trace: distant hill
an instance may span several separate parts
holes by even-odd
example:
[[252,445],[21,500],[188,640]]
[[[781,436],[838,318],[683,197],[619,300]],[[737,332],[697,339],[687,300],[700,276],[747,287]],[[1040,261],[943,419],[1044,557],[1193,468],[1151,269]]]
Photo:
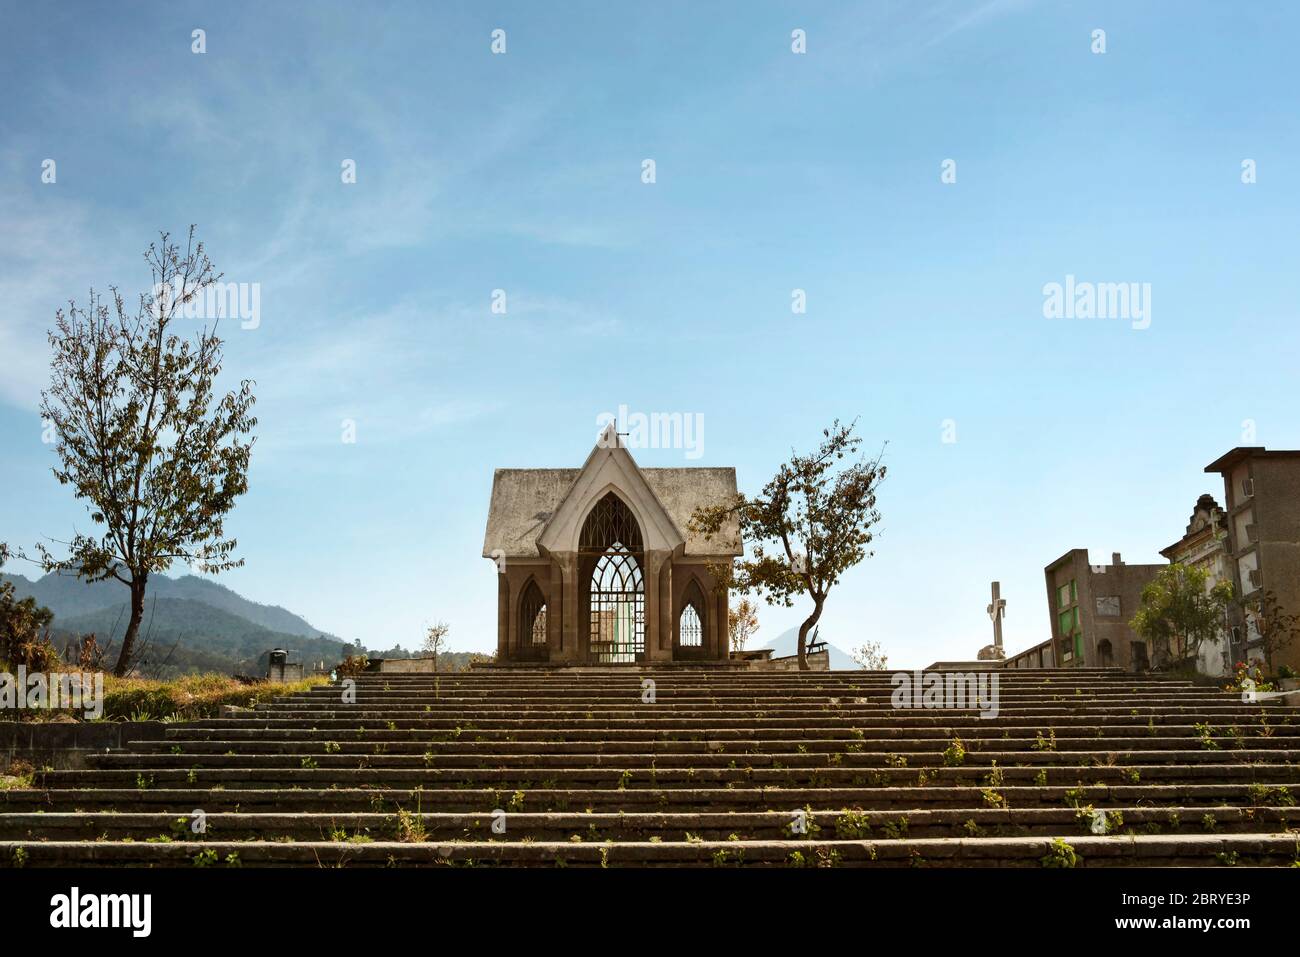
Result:
[[[333,637],[314,627],[304,619],[278,606],[260,604],[244,598],[225,586],[193,575],[185,575],[174,578],[160,575],[150,578],[148,592],[150,598],[194,600],[237,616],[271,631],[312,638]],[[51,609],[57,617],[70,618],[124,604],[126,589],[121,583],[113,580],[89,584],[72,575],[51,573],[32,581],[21,575],[0,576],[13,583],[18,597],[32,596],[43,606]]]
[[[758,640],[747,645],[748,648],[774,648],[773,657],[793,656],[797,654],[798,640],[798,625],[767,641]],[[859,670],[860,666],[855,662],[849,654],[827,641],[829,656],[829,667],[833,670]]]
[[[167,672],[211,669],[253,675],[264,674],[269,651],[278,647],[290,652],[290,660],[309,663],[323,660],[327,667],[337,664],[352,647],[335,638],[309,637],[273,631],[235,614],[193,599],[158,597],[147,597],[138,642],[149,642],[139,663],[142,671],[149,674],[162,667]],[[53,628],[56,646],[71,637],[94,633],[101,646],[119,648],[129,614],[127,603],[71,617],[56,616]]]
[[[290,652],[290,660],[308,665],[323,661],[330,668],[356,647],[322,631],[284,608],[249,601],[227,587],[187,574],[176,579],[158,575],[150,580],[145,610],[137,645],[142,651],[138,666],[148,676],[163,677],[198,671],[264,675],[269,651],[280,647]],[[14,586],[18,599],[30,596],[55,614],[51,635],[57,647],[64,648],[70,639],[93,633],[101,647],[109,649],[110,664],[116,657],[130,615],[125,587],[116,581],[88,584],[70,575],[48,574],[34,581],[20,575],[0,575]]]
[[[166,678],[195,671],[264,676],[271,649],[285,649],[291,662],[302,663],[309,672],[317,662],[330,669],[361,648],[322,631],[282,607],[251,602],[230,589],[193,575],[151,578],[137,644],[141,652],[137,667],[144,676]],[[55,646],[63,651],[72,640],[93,633],[100,647],[108,649],[107,664],[115,662],[130,613],[125,586],[115,580],[89,585],[70,575],[48,574],[34,581],[20,575],[0,575],[0,579],[13,583],[17,599],[30,596],[55,614],[51,632]],[[458,670],[468,663],[471,652],[448,652],[439,655],[439,670]],[[416,653],[396,646],[385,651],[368,649],[369,657],[410,657]]]

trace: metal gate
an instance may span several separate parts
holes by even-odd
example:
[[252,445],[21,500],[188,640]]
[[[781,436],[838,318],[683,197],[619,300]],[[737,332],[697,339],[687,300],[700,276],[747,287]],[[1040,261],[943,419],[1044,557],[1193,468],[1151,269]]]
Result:
[[621,543],[615,542],[598,560],[592,575],[590,587],[590,656],[594,663],[630,663],[643,660],[645,647],[645,602],[642,572],[636,557]]

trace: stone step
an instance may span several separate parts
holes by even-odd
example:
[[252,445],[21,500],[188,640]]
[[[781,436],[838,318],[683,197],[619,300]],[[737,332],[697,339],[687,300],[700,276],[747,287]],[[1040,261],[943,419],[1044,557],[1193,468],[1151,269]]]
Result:
[[[331,786],[392,788],[481,787],[524,789],[540,787],[592,787],[627,790],[713,787],[754,788],[849,787],[885,787],[918,784],[924,772],[926,785],[949,786],[985,784],[990,772],[989,767],[860,767],[826,766],[810,768],[744,767],[739,761],[736,768],[579,767],[373,768],[270,768],[266,767],[164,768],[149,770],[85,769],[36,772],[36,785],[53,790],[72,788],[136,788],[140,791],[188,784],[236,789],[272,786],[319,788]],[[1153,783],[1188,781],[1203,783],[1253,782],[1290,785],[1300,796],[1300,769],[1285,764],[1103,765],[1081,764],[1076,766],[998,767],[1004,781],[1032,784],[1045,772],[1047,783],[1121,784],[1142,781]]]
[[[898,767],[900,758],[908,768],[946,766],[944,751],[920,750],[803,752],[766,749],[758,753],[686,752],[629,753],[569,752],[558,754],[515,753],[508,755],[468,750],[458,753],[391,754],[377,748],[346,754],[319,748],[310,753],[305,750],[259,754],[111,752],[86,756],[91,768],[109,770],[149,770],[183,768],[302,768],[306,760],[321,769],[390,768],[598,768],[602,767],[671,769],[682,768],[771,767],[804,768],[851,767],[874,768]],[[1072,769],[1109,765],[1125,767],[1164,764],[1222,764],[1227,756],[1234,762],[1253,764],[1300,764],[1300,750],[1236,748],[1229,750],[1189,750],[1181,748],[1123,750],[1101,742],[1098,749],[1043,751],[992,747],[976,748],[967,740],[963,765],[987,768],[995,763],[1005,768],[1023,765]]]
[[[985,717],[975,709],[894,709],[891,676],[883,673],[755,673],[661,668],[593,671],[517,669],[450,675],[364,675],[355,680],[356,702],[345,705],[340,685],[313,688],[228,717],[171,725],[164,739],[86,758],[86,769],[37,772],[33,788],[0,790],[0,864],[176,865],[363,866],[442,864],[593,865],[723,865],[1040,866],[1072,860],[1081,866],[1288,865],[1295,861],[1300,787],[1300,709],[1243,703],[1238,696],[1186,682],[1107,671],[1062,670],[999,676],[999,713]],[[205,840],[192,842],[185,826],[195,808],[209,816]],[[795,836],[789,826],[799,808],[811,815],[812,833]],[[641,703],[643,678],[656,679],[656,704]],[[506,833],[490,831],[495,809],[506,812]],[[1093,835],[1098,808],[1111,835]]]
[[[719,811],[788,810],[792,808],[890,810],[961,808],[1112,806],[1244,806],[1278,799],[1273,791],[1264,796],[1256,782],[1194,783],[1180,781],[1163,784],[1060,785],[944,786],[749,788],[704,787],[688,788],[531,788],[520,791],[507,788],[364,788],[360,787],[220,789],[201,787],[22,789],[0,790],[0,813],[157,810],[186,815],[198,807],[208,812],[261,810],[334,812],[409,809],[487,813],[496,808],[545,812],[592,809],[610,811]],[[1300,783],[1284,782],[1292,796],[1300,793]]]
[[[728,755],[881,753],[885,754],[942,753],[953,737],[949,729],[937,729],[924,736],[919,732],[894,738],[844,736],[837,738],[738,738],[707,740],[671,739],[588,740],[529,737],[523,740],[494,739],[489,753],[474,733],[451,740],[432,740],[409,735],[383,739],[354,732],[332,741],[325,731],[294,736],[255,735],[247,738],[185,738],[178,734],[161,740],[132,742],[133,754],[255,754],[295,755],[345,754],[476,755],[489,762],[515,755],[579,755],[597,753],[608,755],[724,754]],[[1202,747],[1198,738],[1189,728],[1185,734],[1162,736],[1057,736],[1057,752],[1085,750],[1105,759],[1111,752],[1180,751]],[[974,756],[1002,750],[1038,756],[1058,753],[1038,750],[1035,737],[1002,736],[992,727],[989,735],[977,737],[964,731],[960,734],[964,745]],[[1300,736],[1276,736],[1262,738],[1249,733],[1240,740],[1245,750],[1300,751]],[[1227,735],[1216,739],[1222,750],[1237,755],[1239,742]]]
[[32,843],[0,842],[0,861],[11,860],[20,848],[26,866],[307,866],[320,867],[464,865],[563,866],[878,866],[891,867],[1012,866],[1037,868],[1068,863],[1076,867],[1181,866],[1207,863],[1288,866],[1300,860],[1300,842],[1292,835],[1229,834],[1209,836],[1160,835],[1071,837],[1066,846],[1042,837],[979,839],[953,838],[853,841],[834,840],[621,842],[413,842],[377,841],[366,843],[312,842],[204,842],[201,847],[189,842],[56,842]]
[[[872,715],[826,715],[825,711],[775,717],[760,713],[739,717],[678,717],[648,710],[644,715],[608,718],[542,718],[479,716],[469,713],[446,718],[338,711],[307,718],[288,715],[245,716],[204,719],[186,723],[187,729],[217,728],[230,729],[386,728],[391,723],[395,729],[438,731],[479,731],[536,729],[540,726],[557,731],[592,730],[607,732],[646,729],[684,730],[698,732],[742,729],[837,728],[867,727],[872,719],[902,727],[912,723],[956,727],[990,723],[976,712],[957,713],[951,711],[914,715],[891,712],[888,717]],[[1082,708],[1067,712],[1012,712],[992,720],[1012,722],[1019,718],[1023,725],[1040,728],[1093,727],[1109,718],[1131,722],[1136,718],[1155,717],[1155,712],[1102,712],[1095,715]],[[1161,713],[1165,718],[1182,717],[1182,724],[1208,723],[1216,727],[1236,725],[1244,727],[1259,723],[1259,714],[1228,707],[1223,708],[1167,709]],[[1288,711],[1278,713],[1288,726],[1294,726],[1295,717]],[[1269,713],[1266,717],[1270,724],[1280,719]]]
[[[854,810],[807,812],[797,811],[666,813],[509,813],[499,820],[505,831],[494,833],[492,813],[454,813],[410,812],[406,814],[350,813],[215,813],[205,815],[203,834],[195,834],[191,814],[145,813],[0,813],[0,841],[176,840],[189,842],[262,840],[335,841],[399,840],[420,837],[430,841],[519,840],[550,841],[612,841],[685,840],[687,835],[708,840],[781,840],[795,837],[844,839],[964,837],[981,839],[1042,834],[1068,837],[1093,833],[1094,815],[1090,809],[1048,808],[917,810],[906,813]],[[1237,806],[1159,808],[1130,806],[1103,809],[1110,832],[1134,835],[1263,832],[1282,834],[1300,821],[1300,810],[1292,808]]]

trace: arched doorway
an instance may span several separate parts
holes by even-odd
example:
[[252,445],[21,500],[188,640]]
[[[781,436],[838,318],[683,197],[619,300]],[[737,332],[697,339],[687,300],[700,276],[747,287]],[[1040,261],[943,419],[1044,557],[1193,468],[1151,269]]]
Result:
[[643,660],[645,651],[645,599],[642,567],[643,549],[641,532],[635,517],[623,501],[611,492],[604,496],[592,509],[584,523],[579,540],[579,550],[587,564],[591,565],[587,601],[589,612],[589,659],[595,663],[631,663]]
[[1097,643],[1097,649],[1098,659],[1097,663],[1099,667],[1108,668],[1113,666],[1113,650],[1111,642],[1107,639],[1103,639]]

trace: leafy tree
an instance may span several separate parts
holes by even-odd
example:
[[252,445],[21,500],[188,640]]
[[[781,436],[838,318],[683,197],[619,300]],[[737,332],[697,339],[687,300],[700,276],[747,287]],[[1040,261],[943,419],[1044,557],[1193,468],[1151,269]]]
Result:
[[434,661],[434,670],[437,671],[437,662],[438,654],[446,649],[450,626],[446,623],[441,621],[430,626],[427,630],[423,644],[425,653],[432,657]]
[[1225,621],[1226,610],[1233,597],[1233,588],[1230,582],[1220,582],[1212,588],[1208,588],[1208,572],[1199,566],[1174,563],[1162,569],[1141,593],[1141,605],[1129,624],[1139,636],[1150,642],[1166,666],[1177,665],[1197,657],[1201,644],[1206,641],[1217,642]]
[[1260,642],[1259,646],[1270,672],[1274,672],[1274,656],[1292,645],[1300,633],[1300,617],[1289,613],[1281,606],[1274,591],[1266,589],[1243,602],[1244,608],[1253,620]]
[[757,606],[747,598],[742,598],[737,604],[729,608],[728,615],[728,632],[732,652],[742,652],[747,642],[760,627],[757,615]]
[[41,414],[54,427],[59,463],[53,474],[85,502],[101,534],[75,534],[63,559],[38,546],[45,571],[70,570],[91,582],[115,579],[130,589],[130,616],[114,672],[120,676],[129,670],[143,614],[148,579],[179,560],[213,573],[243,565],[232,557],[237,541],[224,537],[224,518],[247,488],[247,472],[253,441],[252,382],[221,396],[214,389],[222,364],[222,340],[206,324],[189,339],[173,327],[187,305],[221,280],[191,229],[184,253],[165,234],[144,253],[159,294],[140,294],[137,308],[129,310],[117,288],[111,286],[111,305],[91,290],[85,309],[70,301],[67,313],[60,309],[48,338],[53,351],[51,385],[42,395]]
[[[19,600],[15,598],[16,590],[11,582],[0,580],[0,663],[7,667],[24,666],[33,671],[44,671],[57,662],[57,655],[48,638],[48,629],[54,617],[49,609],[38,606],[34,598],[30,597]],[[0,569],[9,556],[7,547],[0,542]]]
[[876,508],[877,488],[887,472],[879,456],[870,460],[857,453],[862,439],[852,434],[856,423],[843,425],[837,420],[825,431],[817,451],[806,455],[793,453],[756,497],[738,494],[733,501],[695,510],[690,529],[708,539],[720,533],[733,517],[738,520],[741,535],[750,548],[750,557],[713,569],[722,584],[745,593],[755,592],[770,604],[793,605],[795,596],[805,594],[813,601],[812,611],[799,627],[798,656],[800,670],[807,670],[807,635],[820,619],[829,592],[846,571],[874,553],[869,550],[880,515]]

